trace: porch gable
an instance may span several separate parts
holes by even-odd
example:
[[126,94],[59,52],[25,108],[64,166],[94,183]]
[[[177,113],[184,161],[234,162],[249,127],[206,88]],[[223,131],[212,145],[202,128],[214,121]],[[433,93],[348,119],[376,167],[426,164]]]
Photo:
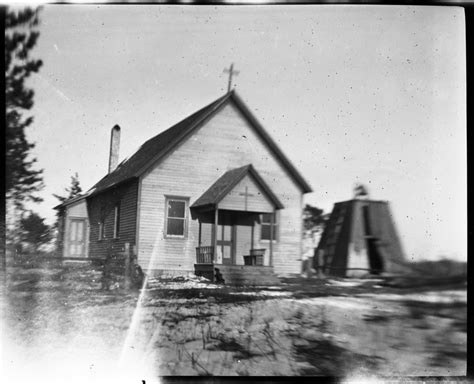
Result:
[[208,209],[214,209],[218,205],[219,209],[223,209],[243,212],[266,213],[271,213],[276,209],[282,209],[283,205],[260,176],[251,164],[234,169],[228,171],[223,175],[192,204],[191,208],[198,211],[202,211]]
[[247,174],[240,182],[235,185],[219,203],[219,208],[221,209],[252,212],[272,213],[274,208],[271,201],[254,180]]

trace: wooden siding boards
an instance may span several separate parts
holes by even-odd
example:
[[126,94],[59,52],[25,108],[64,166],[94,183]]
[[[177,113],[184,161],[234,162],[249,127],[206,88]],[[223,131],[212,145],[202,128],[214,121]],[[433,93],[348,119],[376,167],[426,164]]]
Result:
[[75,217],[84,218],[88,217],[87,207],[86,204],[85,199],[84,199],[70,205],[67,207],[68,215],[71,216]]
[[[90,226],[90,234],[89,249],[90,255],[96,258],[105,258],[110,248],[117,251],[123,250],[125,242],[129,243],[131,248],[136,244],[136,227],[137,209],[138,187],[138,179],[133,180],[106,191],[96,196],[90,196],[88,199],[88,207]],[[119,234],[118,238],[113,238],[114,228],[114,208],[117,203],[120,203],[120,215]],[[105,239],[99,241],[99,223],[103,220],[104,224],[104,231]]]
[[[186,271],[192,271],[195,259],[195,248],[198,242],[198,220],[189,220],[187,237],[183,239],[166,239],[164,235],[165,195],[174,195],[189,197],[191,205],[200,196],[226,171],[251,163],[285,208],[280,211],[280,231],[278,240],[273,243],[275,273],[299,273],[301,261],[302,218],[301,189],[281,163],[234,105],[230,102],[220,110],[186,140],[176,147],[156,165],[150,168],[141,178],[140,213],[138,226],[139,252],[139,263],[146,269],[166,269]],[[268,241],[260,241],[259,232],[256,231],[255,247],[268,248]],[[242,242],[245,231],[237,229],[237,241]],[[242,250],[238,248],[237,257],[238,263],[242,255]]]

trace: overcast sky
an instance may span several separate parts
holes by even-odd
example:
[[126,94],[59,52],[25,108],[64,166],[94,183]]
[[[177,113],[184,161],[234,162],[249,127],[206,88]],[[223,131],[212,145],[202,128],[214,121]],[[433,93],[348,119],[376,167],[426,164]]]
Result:
[[390,201],[405,251],[410,259],[435,258],[445,255],[463,260],[466,256],[466,132],[464,12],[460,7],[352,6],[130,6],[46,5],[41,14],[40,37],[34,54],[45,62],[40,72],[28,82],[35,90],[34,123],[28,131],[28,137],[36,143],[35,153],[44,172],[44,203],[33,207],[52,224],[54,220],[55,193],[61,194],[74,172],[78,172],[83,189],[90,189],[107,171],[110,128],[117,123],[122,129],[120,159],[131,156],[142,143],[225,93],[228,77],[222,72],[232,61],[240,72],[234,82],[237,92],[314,189],[314,193],[306,195],[306,201],[329,212],[335,202],[351,199],[354,182],[366,183],[372,198]]

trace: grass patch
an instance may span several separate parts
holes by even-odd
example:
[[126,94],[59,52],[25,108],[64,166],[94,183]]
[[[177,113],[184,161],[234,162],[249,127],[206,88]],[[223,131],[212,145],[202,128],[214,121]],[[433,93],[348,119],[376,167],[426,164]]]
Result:
[[294,345],[294,348],[297,360],[308,363],[313,367],[303,368],[300,373],[302,376],[312,376],[316,375],[331,376],[344,376],[346,373],[362,367],[370,371],[375,371],[379,366],[382,359],[376,356],[368,356],[351,352],[335,344],[328,340],[321,340],[317,341],[311,341],[305,345]]
[[368,314],[363,316],[363,320],[367,322],[381,323],[385,323],[390,321],[390,319],[389,317],[385,315],[373,314]]
[[456,360],[467,360],[467,355],[466,351],[452,350],[440,350],[430,359],[429,364],[432,367],[450,367],[453,359]]
[[421,319],[428,315],[446,318],[450,318],[459,320],[461,322],[466,320],[467,314],[467,304],[463,302],[440,303],[436,303],[421,301],[406,300],[402,303],[409,309],[412,319]]

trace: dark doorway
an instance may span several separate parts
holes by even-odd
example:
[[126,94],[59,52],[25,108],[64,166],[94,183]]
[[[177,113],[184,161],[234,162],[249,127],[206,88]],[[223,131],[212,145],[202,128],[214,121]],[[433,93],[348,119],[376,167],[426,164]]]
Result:
[[382,256],[379,250],[379,243],[378,239],[374,236],[372,231],[369,210],[369,206],[367,205],[362,207],[363,211],[363,216],[365,235],[366,243],[366,247],[368,255],[369,261],[370,273],[377,275],[383,272],[384,268]]
[[373,274],[377,275],[383,272],[383,260],[379,251],[377,244],[377,240],[375,239],[367,239],[367,246],[369,261],[370,270],[371,274]]

